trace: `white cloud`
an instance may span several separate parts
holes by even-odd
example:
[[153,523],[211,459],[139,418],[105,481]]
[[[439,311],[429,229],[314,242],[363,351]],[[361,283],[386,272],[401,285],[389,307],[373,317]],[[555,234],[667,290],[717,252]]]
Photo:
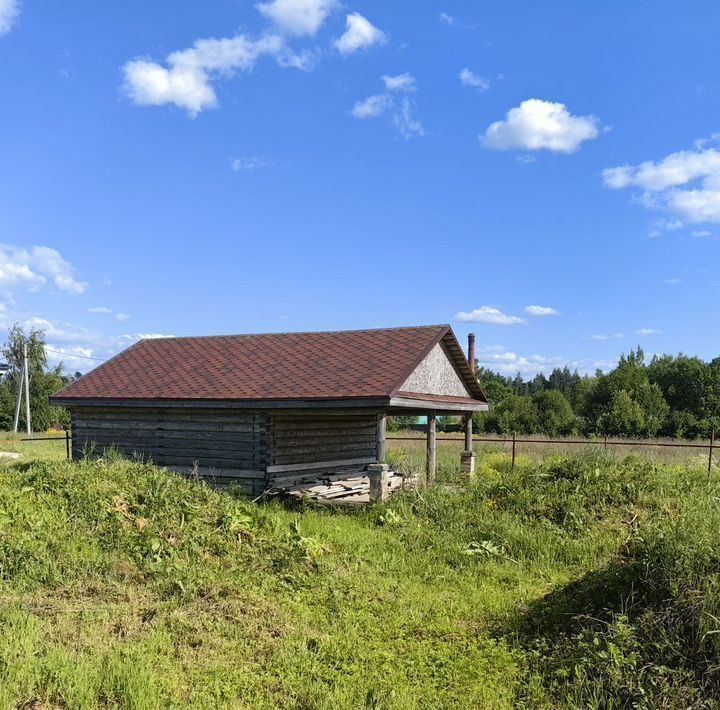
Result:
[[518,164],[527,165],[536,162],[536,157],[530,154],[524,154],[516,157],[516,161]]
[[551,151],[569,154],[578,150],[584,141],[598,138],[600,121],[593,115],[581,116],[572,115],[564,104],[535,99],[529,99],[507,112],[505,120],[492,123],[480,139],[485,148],[497,150],[537,150],[546,149]]
[[356,103],[352,110],[352,114],[355,118],[362,119],[375,118],[387,114],[394,126],[403,138],[407,140],[411,138],[425,135],[425,130],[423,124],[415,115],[415,106],[408,96],[398,96],[398,94],[406,94],[416,91],[416,79],[408,73],[395,76],[382,76],[385,88],[383,93],[370,96]]
[[334,42],[334,46],[342,55],[346,56],[359,50],[386,42],[386,36],[383,32],[373,25],[364,17],[358,13],[347,14],[346,23],[346,32],[338,39]]
[[559,315],[558,311],[551,307],[547,307],[536,305],[529,305],[524,308],[524,311],[528,314],[532,316],[539,317],[554,316]]
[[112,316],[116,320],[121,322],[125,322],[131,319],[131,316],[128,314],[120,312],[115,312],[110,308],[102,306],[100,307],[92,307],[87,309],[88,313],[99,315],[105,315]]
[[251,172],[259,169],[274,166],[274,161],[273,160],[264,156],[250,156],[246,157],[237,157],[231,159],[231,167],[233,171],[240,172]]
[[439,15],[440,22],[447,26],[451,26],[455,24],[455,18],[452,16],[442,11]]
[[627,165],[605,169],[602,174],[605,185],[613,189],[638,188],[643,191],[640,202],[647,207],[664,209],[691,223],[720,222],[720,151],[714,148],[703,148],[708,141],[697,141],[697,150],[675,152],[657,162],[646,161],[636,166]]
[[34,246],[30,250],[9,245],[0,245],[0,289],[8,293],[17,288],[36,290],[49,282],[53,284],[58,290],[74,294],[79,294],[87,291],[87,284],[76,280],[74,267],[60,255],[58,251],[48,247]]
[[592,335],[591,338],[592,340],[599,341],[618,340],[623,338],[624,334],[620,332],[609,334],[600,334]]
[[681,279],[673,277],[672,278],[668,278],[664,280],[664,283],[668,285],[678,285],[682,283],[682,279]]
[[416,91],[416,80],[410,73],[406,72],[400,75],[392,76],[385,75],[382,77],[386,90],[396,92],[396,91],[407,92]]
[[712,236],[712,232],[708,230],[695,230],[691,233],[693,237],[701,238],[710,237]]
[[662,331],[657,329],[649,328],[642,328],[635,331],[635,334],[645,337],[656,335],[660,335]]
[[421,121],[415,117],[413,105],[407,97],[404,97],[396,108],[392,115],[392,123],[403,137],[407,140],[413,137],[425,136],[425,130]]
[[[50,366],[54,366],[62,362],[68,372],[78,370],[85,372],[99,365],[104,360],[108,359],[141,339],[148,338],[171,337],[163,334],[153,333],[128,333],[116,335],[106,335],[94,330],[75,325],[64,321],[53,321],[36,316],[18,320],[26,330],[37,329],[44,332],[48,350],[47,355]],[[14,321],[6,317],[0,325],[4,329],[9,328]]]
[[20,10],[20,5],[19,0],[0,0],[0,35],[3,35],[11,30],[18,15]]
[[605,183],[608,187],[618,189],[633,186],[639,187],[650,192],[664,191],[668,188],[680,186],[697,179],[720,174],[720,151],[713,149],[709,149],[702,151],[684,151],[671,154],[659,162],[646,161],[637,166],[624,166],[606,169],[602,172]]
[[574,359],[555,356],[546,356],[539,354],[521,355],[501,345],[492,345],[478,348],[477,355],[480,366],[502,374],[506,376],[512,376],[518,373],[524,376],[533,376],[539,372],[548,373],[557,368],[568,367],[572,370],[577,370],[582,374],[592,374],[598,369],[609,370],[615,366],[617,362],[610,360],[580,359]]
[[357,102],[352,109],[352,115],[356,118],[361,119],[378,117],[386,111],[390,102],[388,97],[384,94],[380,94],[370,96],[363,100]]
[[492,306],[484,306],[469,312],[458,312],[455,316],[455,320],[462,322],[466,322],[485,323],[497,325],[508,325],[527,324],[526,320],[517,316],[509,315],[504,313],[497,308]]
[[195,116],[200,112],[217,106],[217,98],[211,82],[219,77],[231,77],[238,71],[250,72],[260,57],[267,56],[273,58],[281,67],[307,68],[311,59],[310,53],[296,54],[287,47],[282,37],[275,35],[265,35],[256,40],[241,34],[231,38],[197,40],[191,48],[171,53],[166,59],[167,67],[145,58],[133,59],[124,65],[124,92],[137,105],[154,105],[173,104],[188,111],[191,116]]
[[329,15],[339,5],[335,0],[272,0],[268,2],[255,4],[258,11],[272,21],[281,31],[294,35],[314,35]]
[[464,86],[468,86],[476,89],[482,92],[488,90],[490,87],[490,82],[486,79],[474,73],[473,71],[466,67],[461,70],[459,74],[460,81]]

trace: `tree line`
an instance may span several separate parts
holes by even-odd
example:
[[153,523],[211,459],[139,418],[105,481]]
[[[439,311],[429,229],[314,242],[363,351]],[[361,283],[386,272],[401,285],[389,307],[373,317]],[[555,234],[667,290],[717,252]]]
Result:
[[582,376],[566,367],[553,370],[547,377],[542,373],[527,381],[519,375],[511,379],[485,368],[478,368],[477,375],[491,405],[491,411],[474,415],[474,425],[478,432],[533,434],[540,433],[552,436],[577,434],[640,437],[708,438],[713,429],[720,432],[720,357],[707,362],[699,358],[682,355],[656,355],[648,363],[640,347],[622,356],[616,368],[606,373],[599,370],[592,376]]

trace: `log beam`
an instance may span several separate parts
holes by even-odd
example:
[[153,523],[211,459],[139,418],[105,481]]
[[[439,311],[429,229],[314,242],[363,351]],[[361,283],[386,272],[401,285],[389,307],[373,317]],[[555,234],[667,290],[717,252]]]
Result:
[[426,470],[426,485],[431,486],[435,483],[436,473],[436,414],[434,410],[427,413],[427,447]]

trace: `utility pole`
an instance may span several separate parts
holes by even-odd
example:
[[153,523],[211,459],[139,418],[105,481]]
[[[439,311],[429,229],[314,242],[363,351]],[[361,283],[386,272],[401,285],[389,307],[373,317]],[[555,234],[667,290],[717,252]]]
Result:
[[23,350],[23,366],[24,372],[25,392],[26,414],[26,430],[28,435],[32,434],[31,418],[30,401],[29,378],[28,355],[27,343],[24,343]]
[[19,372],[17,392],[15,413],[14,418],[13,433],[17,433],[19,422],[19,417],[21,405],[25,371],[25,364],[24,361]]

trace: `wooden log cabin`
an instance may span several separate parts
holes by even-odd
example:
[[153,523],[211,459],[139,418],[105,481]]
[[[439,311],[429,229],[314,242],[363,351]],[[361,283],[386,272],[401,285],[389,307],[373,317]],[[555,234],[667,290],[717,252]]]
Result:
[[441,414],[464,415],[466,439],[462,467],[472,474],[472,413],[489,407],[475,376],[473,344],[469,362],[449,325],[353,331],[143,339],[54,395],[50,402],[69,408],[72,422],[72,456],[75,460],[113,446],[129,456],[139,456],[182,473],[197,473],[220,483],[236,482],[252,497],[271,491],[331,500],[383,500],[404,481],[386,462],[386,418],[393,415],[427,415],[427,482],[432,483],[435,473],[435,417]]

